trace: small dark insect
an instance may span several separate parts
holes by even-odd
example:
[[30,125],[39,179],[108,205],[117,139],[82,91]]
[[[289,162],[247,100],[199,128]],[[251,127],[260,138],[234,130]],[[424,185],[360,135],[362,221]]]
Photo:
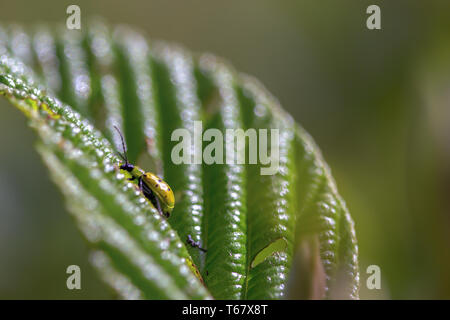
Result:
[[187,244],[191,245],[192,247],[197,248],[204,252],[207,252],[207,250],[201,247],[200,246],[200,242],[197,242],[192,239],[191,235],[187,235]]

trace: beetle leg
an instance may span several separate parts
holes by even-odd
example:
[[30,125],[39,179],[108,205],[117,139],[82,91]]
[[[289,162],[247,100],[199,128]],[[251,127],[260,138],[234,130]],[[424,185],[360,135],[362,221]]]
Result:
[[143,186],[143,181],[142,177],[143,176],[139,177],[139,188],[146,198],[150,200],[151,203],[155,206],[159,213],[162,217],[168,218],[169,217],[165,215],[162,209],[159,201],[157,197],[149,190],[148,192],[144,191]]
[[166,216],[163,212],[159,201],[155,196],[155,201],[158,212],[164,217],[166,217]]
[[143,188],[143,180],[141,175],[139,178],[138,185],[139,183],[139,188],[142,193],[144,193]]

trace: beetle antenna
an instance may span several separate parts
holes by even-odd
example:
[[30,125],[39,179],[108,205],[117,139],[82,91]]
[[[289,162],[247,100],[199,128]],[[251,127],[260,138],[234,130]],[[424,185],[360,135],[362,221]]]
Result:
[[122,160],[126,161],[126,159],[122,153],[118,151],[117,152],[117,153],[120,157]]
[[123,156],[119,151],[119,154],[124,161],[128,164],[126,144],[125,144],[123,136],[121,132],[118,128],[118,127],[114,125],[115,130],[116,129],[120,136],[122,144],[123,150]]

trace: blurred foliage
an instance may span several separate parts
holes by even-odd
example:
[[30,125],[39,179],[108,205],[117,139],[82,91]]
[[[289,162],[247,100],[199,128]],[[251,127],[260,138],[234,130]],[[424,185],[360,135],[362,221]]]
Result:
[[[186,2],[161,0],[143,2],[135,0],[127,2],[125,7],[120,0],[109,1],[76,1],[82,8],[82,17],[101,15],[113,23],[127,23],[136,25],[153,37],[177,41],[199,51],[208,50],[228,58],[238,69],[257,76],[281,101],[284,106],[315,138],[322,149],[356,222],[360,250],[362,298],[450,298],[450,238],[450,193],[449,88],[450,3],[445,0],[358,1],[262,0],[215,2],[196,0]],[[62,287],[49,285],[46,279],[60,273],[61,267],[74,260],[81,264],[86,254],[67,216],[61,214],[63,208],[31,147],[31,133],[24,128],[24,121],[12,110],[4,107],[5,111],[0,119],[1,177],[1,201],[11,207],[8,216],[1,215],[1,272],[10,276],[0,278],[2,296],[30,297],[38,287],[44,297],[75,296]],[[67,3],[48,1],[33,2],[19,0],[7,3],[0,13],[0,22],[64,22]],[[380,265],[382,273],[382,291],[364,291],[365,270],[371,264]],[[382,31],[370,31],[365,28],[365,10],[369,4],[378,4],[382,11]],[[86,282],[92,287],[79,293],[83,297],[104,297],[95,279]],[[51,233],[63,229],[65,237],[58,235],[67,250],[55,245]],[[39,188],[45,190],[48,198],[38,197],[33,192]],[[27,201],[16,198],[21,192],[28,195]],[[31,208],[39,214],[29,217]],[[49,257],[55,257],[51,264],[45,264]],[[86,276],[91,276],[90,268],[85,267]],[[23,254],[30,249],[35,255]]]

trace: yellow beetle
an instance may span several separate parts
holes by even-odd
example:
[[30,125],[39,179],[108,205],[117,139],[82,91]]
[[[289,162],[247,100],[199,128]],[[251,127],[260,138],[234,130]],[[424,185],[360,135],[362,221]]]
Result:
[[153,204],[160,214],[167,218],[169,217],[174,207],[175,200],[173,191],[168,184],[152,172],[146,172],[139,167],[128,162],[126,151],[126,147],[123,136],[118,128],[114,126],[114,127],[118,132],[121,138],[123,150],[123,154],[119,153],[120,157],[126,162],[120,166],[120,169],[129,172],[131,176],[130,181],[137,179],[139,188],[146,198]]

